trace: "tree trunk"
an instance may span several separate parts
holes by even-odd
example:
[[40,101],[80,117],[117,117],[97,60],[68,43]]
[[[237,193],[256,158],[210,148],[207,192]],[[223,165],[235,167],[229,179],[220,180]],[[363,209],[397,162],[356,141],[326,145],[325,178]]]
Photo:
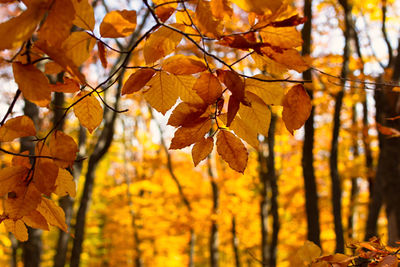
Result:
[[[267,267],[269,263],[271,258],[268,239],[268,168],[267,159],[261,150],[259,152],[259,174],[261,186],[261,196],[260,209],[261,231],[261,244],[262,266]],[[272,123],[272,119],[270,127],[271,129]]]
[[219,265],[219,249],[218,251],[219,243],[219,239],[218,224],[215,217],[213,216],[217,216],[219,207],[219,191],[218,186],[215,180],[215,178],[216,178],[212,169],[210,157],[207,158],[208,170],[212,191],[212,201],[213,199],[212,216],[215,218],[212,218],[210,234],[209,246],[210,256],[210,266],[213,267],[218,267]]
[[[304,139],[302,159],[302,164],[304,181],[307,223],[307,239],[320,246],[320,235],[319,214],[318,201],[317,188],[314,167],[314,157],[313,153],[314,143],[314,119],[315,109],[313,106],[310,115],[305,124],[304,129],[305,130]],[[311,40],[312,18],[312,0],[304,0],[304,16],[308,18],[302,30],[302,36],[303,40],[302,53],[303,56],[309,55],[311,51]],[[303,73],[303,80],[312,80],[312,75],[310,70],[308,70]],[[313,92],[312,88],[307,88],[307,92],[312,100],[313,98]]]
[[241,266],[240,262],[239,247],[239,240],[237,236],[236,229],[236,220],[235,216],[233,216],[231,222],[232,228],[231,226],[232,242],[232,246],[234,254],[235,262],[235,267],[239,267]]
[[[25,267],[39,267],[41,262],[42,242],[41,238],[42,230],[28,227],[29,238],[27,242],[22,243],[23,253],[22,252],[23,263]],[[37,106],[29,101],[25,100],[24,114],[32,119],[35,125],[39,125],[39,110]],[[20,145],[20,151],[29,151],[29,154],[33,155],[35,148],[35,143],[33,142],[31,137],[21,138]]]

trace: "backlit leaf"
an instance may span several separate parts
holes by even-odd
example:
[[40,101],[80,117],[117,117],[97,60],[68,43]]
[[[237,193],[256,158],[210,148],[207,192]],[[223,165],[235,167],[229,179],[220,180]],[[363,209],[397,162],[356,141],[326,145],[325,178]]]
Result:
[[293,134],[293,131],[299,129],[305,122],[308,118],[310,114],[312,106],[310,98],[305,90],[303,85],[299,84],[292,87],[287,93],[284,98],[282,103],[283,107],[282,118],[284,122],[286,127],[291,134]]
[[241,140],[234,135],[230,132],[226,130],[221,130],[218,132],[216,144],[218,153],[222,158],[223,160],[227,162],[232,169],[243,174],[246,167],[248,158],[248,154],[247,150]]
[[211,125],[211,120],[207,118],[203,118],[205,119],[200,119],[196,124],[186,127],[181,127],[176,131],[172,140],[171,141],[170,149],[180,149],[195,143],[203,138],[206,133],[210,131]]
[[192,56],[179,55],[175,55],[164,60],[162,67],[163,67],[163,70],[176,75],[183,75],[192,74],[204,71],[207,67],[206,66],[201,60],[196,57]]
[[50,90],[54,92],[70,93],[74,93],[79,91],[80,89],[79,83],[76,81],[70,78],[64,77],[64,82],[62,83],[58,82],[55,84],[50,84]]
[[220,21],[213,17],[211,10],[210,3],[205,1],[198,1],[198,4],[195,13],[194,19],[196,24],[204,35],[214,38],[218,38],[220,35],[220,31],[221,27],[219,22]]
[[32,120],[27,116],[20,116],[7,120],[5,124],[0,127],[0,142],[6,142],[11,141],[17,138],[31,136],[35,136],[36,132],[34,124]]
[[72,167],[76,157],[76,154],[78,150],[77,145],[73,138],[64,133],[60,131],[56,131],[51,135],[49,146],[51,155],[56,158],[54,161],[59,167],[63,168]]
[[300,73],[308,69],[310,67],[309,66],[304,60],[300,54],[297,50],[292,48],[290,49],[285,49],[281,51],[278,52],[274,50],[270,47],[264,47],[262,48],[261,49],[263,54],[265,55],[276,62],[290,70],[294,70]]
[[100,33],[102,37],[107,38],[113,38],[126,37],[132,34],[136,27],[136,11],[132,10],[115,10],[107,13],[100,25]]
[[196,166],[203,160],[212,152],[214,144],[214,141],[212,137],[207,137],[209,138],[204,138],[201,140],[195,143],[195,144],[192,149],[192,156],[195,167]]
[[202,98],[205,103],[209,105],[215,103],[215,102],[222,94],[222,87],[220,81],[212,74],[208,72],[203,72],[200,76],[196,81],[196,82],[193,87],[193,90]]
[[20,63],[16,62],[13,65],[13,72],[15,80],[23,94],[26,99],[42,107],[46,106],[50,103],[51,99],[51,93],[48,80],[46,76],[39,70],[33,65],[24,65]]
[[10,167],[6,167],[2,169],[0,169],[0,197],[5,195],[27,176],[29,171],[26,167],[22,166],[14,166]]
[[215,18],[220,19],[227,18],[231,18],[233,14],[233,11],[229,4],[228,0],[211,0],[210,4],[211,10],[212,13]]
[[[144,48],[144,54],[145,60],[147,64],[151,64],[163,57],[164,57],[173,52],[181,41],[183,37],[181,34],[166,27],[160,27],[157,31],[153,32],[150,36],[146,41]],[[170,25],[170,26],[183,31],[185,27],[184,25],[175,23]]]
[[79,66],[89,58],[91,52],[95,46],[96,40],[87,33],[85,32],[74,32],[62,43],[62,48],[64,52],[66,57],[72,60],[75,66]]
[[279,27],[281,28],[267,26],[269,27],[267,27],[263,28],[260,33],[260,34],[262,38],[263,42],[269,43],[270,45],[282,48],[293,48],[301,46],[303,42],[299,31],[297,31],[295,27]]
[[236,72],[229,70],[222,70],[218,69],[217,72],[218,77],[225,85],[231,92],[240,102],[244,101],[244,95],[245,97],[244,88],[244,82]]
[[28,232],[26,227],[23,221],[21,220],[17,220],[7,219],[3,221],[7,230],[8,231],[14,234],[14,235],[19,241],[23,242],[28,240]]
[[184,102],[182,102],[174,109],[169,119],[167,124],[176,127],[189,125],[196,121],[204,112],[204,109],[202,108],[190,105]]
[[82,126],[86,127],[89,131],[91,133],[99,126],[102,121],[103,117],[103,110],[98,100],[93,95],[89,95],[88,96],[89,92],[81,92],[74,97],[74,102],[75,102],[82,98],[73,108],[75,116],[78,118]]
[[30,213],[30,214],[23,217],[22,220],[25,224],[31,227],[39,229],[48,230],[49,230],[49,227],[46,220],[38,211],[35,210]]
[[131,94],[140,90],[145,86],[154,75],[156,71],[152,69],[139,69],[134,73],[130,75],[128,79],[124,84],[122,90],[122,95],[129,94]]
[[55,184],[58,174],[58,167],[52,160],[46,159],[40,159],[35,165],[35,169],[33,179],[33,184],[34,182],[36,188],[42,193],[48,196],[50,196],[52,192],[53,192],[55,188]]
[[[266,82],[250,78],[245,80],[245,90],[255,94],[262,99],[265,104],[274,105],[282,105],[282,100],[284,96],[284,87],[280,83],[272,82]],[[263,80],[272,80],[273,78],[260,74],[253,76],[256,78]]]
[[76,185],[73,177],[70,172],[65,169],[60,168],[58,172],[58,175],[55,183],[56,187],[54,193],[61,197],[63,196],[70,195],[71,197],[75,197],[76,195]]
[[227,118],[226,126],[229,127],[234,119],[236,115],[239,110],[240,106],[240,101],[233,95],[231,95],[229,99],[228,105]]
[[283,2],[283,0],[232,0],[233,4],[234,3],[242,9],[248,12],[252,12],[256,13],[260,15],[264,14],[266,12],[270,11],[274,12],[278,10],[281,6]]
[[81,28],[89,31],[93,31],[95,23],[94,11],[92,5],[87,1],[89,0],[72,0],[76,13],[75,18],[73,22],[73,24]]
[[249,100],[250,104],[249,106],[241,105],[239,111],[240,118],[248,124],[249,128],[253,128],[256,132],[268,137],[268,132],[271,119],[271,113],[267,105],[257,96],[251,93],[247,93],[246,97]]
[[108,63],[107,61],[105,45],[104,46],[103,42],[98,41],[97,43],[98,49],[98,53],[101,63],[103,67],[103,68],[107,68]]
[[24,182],[20,182],[17,186],[13,187],[8,193],[8,197],[5,201],[4,209],[6,213],[10,219],[19,219],[31,213],[37,207],[41,200],[41,194],[33,183],[29,183],[28,185]]
[[65,232],[68,232],[68,227],[65,222],[65,214],[62,208],[58,206],[50,199],[45,198],[43,197],[40,204],[37,209],[38,212],[40,212],[50,225],[56,226]]

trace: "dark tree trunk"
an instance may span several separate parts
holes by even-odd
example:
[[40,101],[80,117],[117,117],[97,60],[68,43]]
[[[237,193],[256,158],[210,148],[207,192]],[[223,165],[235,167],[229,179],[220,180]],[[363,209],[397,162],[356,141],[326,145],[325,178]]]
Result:
[[[213,217],[211,224],[209,244],[210,260],[210,267],[219,267],[219,235],[218,224]],[[214,216],[218,214],[219,206],[219,192],[218,185],[215,180],[216,177],[212,168],[211,163],[210,156],[207,159],[208,168],[208,172],[210,180],[212,191],[212,201],[213,205],[212,210],[212,215]]]
[[[42,243],[41,237],[42,231],[38,229],[35,229],[28,227],[29,238],[27,242],[22,243],[23,253],[22,252],[23,263],[25,267],[36,267],[40,266],[41,261]],[[29,101],[25,100],[24,114],[32,119],[35,125],[39,125],[39,110],[37,106]],[[33,155],[35,148],[35,144],[29,136],[25,138],[21,138],[20,147],[21,152],[24,151],[29,151],[29,154]]]
[[232,228],[231,226],[232,242],[232,246],[234,254],[235,262],[235,267],[239,267],[241,266],[240,262],[239,245],[239,240],[237,236],[236,229],[236,220],[235,216],[233,216],[231,222]]
[[[261,186],[261,196],[260,209],[261,231],[261,244],[262,266],[267,267],[269,264],[271,256],[270,254],[270,250],[268,238],[268,171],[267,160],[265,156],[261,150],[259,153],[259,167],[260,169],[259,174]],[[272,119],[271,122],[272,125]]]
[[[302,161],[303,175],[304,179],[307,225],[307,239],[320,246],[320,235],[319,214],[318,201],[317,188],[314,167],[314,157],[313,153],[314,143],[314,119],[315,109],[313,106],[310,115],[304,126],[304,131],[305,131],[303,148]],[[312,19],[312,0],[304,0],[304,16],[308,18],[302,30],[302,36],[303,40],[302,53],[303,56],[309,55],[311,51],[311,41]],[[308,70],[303,73],[304,80],[312,80],[312,75],[310,70]],[[312,100],[313,98],[313,92],[312,88],[307,88],[307,92]]]

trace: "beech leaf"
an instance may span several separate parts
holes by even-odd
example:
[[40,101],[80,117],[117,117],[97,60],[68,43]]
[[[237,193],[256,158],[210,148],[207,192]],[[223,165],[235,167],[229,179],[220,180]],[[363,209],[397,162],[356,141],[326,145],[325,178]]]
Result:
[[81,97],[83,99],[74,105],[73,109],[76,116],[79,120],[82,126],[86,127],[91,134],[100,124],[103,118],[103,110],[98,100],[92,95],[88,95],[87,96],[88,92],[81,92],[75,96],[74,101],[78,101]]
[[203,160],[212,152],[214,145],[214,141],[212,137],[207,137],[209,138],[204,138],[201,140],[195,143],[195,144],[192,149],[192,156],[195,167],[196,166]]
[[227,162],[232,169],[243,174],[246,167],[248,159],[248,153],[246,148],[239,138],[230,132],[226,130],[220,130],[217,136],[216,147],[217,145],[217,151],[224,161]]
[[35,136],[36,132],[34,124],[32,120],[27,116],[19,116],[14,118],[7,120],[5,124],[0,127],[0,142],[5,142],[12,141],[17,138],[25,137],[30,136]]
[[100,25],[100,33],[102,37],[107,38],[113,38],[126,37],[132,34],[136,27],[136,20],[137,18],[136,11],[132,10],[116,10],[110,12],[106,14],[102,21]]

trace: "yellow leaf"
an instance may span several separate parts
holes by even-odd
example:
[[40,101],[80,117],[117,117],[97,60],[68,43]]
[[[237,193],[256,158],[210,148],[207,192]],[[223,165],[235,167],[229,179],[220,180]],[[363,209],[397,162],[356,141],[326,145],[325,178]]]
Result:
[[[166,27],[163,26],[157,30],[158,31],[153,32],[147,40],[144,46],[144,55],[146,64],[151,64],[159,59],[164,57],[173,52],[181,41],[183,36],[179,33]],[[184,31],[185,27],[184,25],[175,23],[170,25],[170,26],[182,31]]]
[[51,137],[49,146],[51,155],[56,159],[54,160],[57,165],[62,168],[72,167],[76,157],[76,154],[78,150],[77,145],[73,138],[64,133],[60,131],[55,131]]
[[68,37],[71,31],[72,23],[75,16],[75,11],[73,3],[69,0],[56,0],[51,6],[51,8],[45,21],[38,32],[38,38],[43,40],[47,40],[51,46],[60,46],[63,41]]
[[95,23],[94,11],[92,6],[93,5],[89,4],[88,0],[72,0],[76,13],[75,18],[73,22],[73,24],[81,28],[89,31],[93,31]]
[[286,127],[291,134],[293,134],[293,131],[299,129],[305,122],[308,118],[311,112],[312,104],[310,98],[305,90],[303,85],[299,84],[292,87],[287,93],[284,98],[282,103],[283,107],[282,118],[284,122]]
[[239,138],[238,138],[233,134],[226,130],[220,130],[217,136],[216,144],[218,153],[222,158],[223,160],[227,162],[232,169],[243,174],[246,167],[248,158],[248,154],[247,150],[244,145]]
[[16,62],[13,65],[13,72],[15,80],[23,94],[26,99],[42,107],[46,106],[50,103],[51,99],[51,93],[48,80],[46,76],[39,70],[35,66],[31,65],[24,65],[20,63]]
[[303,42],[301,36],[300,32],[294,27],[273,27],[270,26],[263,28],[260,32],[263,42],[268,43],[273,46],[284,48],[293,48],[301,46]]
[[61,197],[67,195],[67,194],[71,196],[71,197],[75,197],[76,195],[76,187],[74,179],[70,172],[65,169],[60,168],[58,174],[55,185],[56,185],[56,189],[55,189],[54,193]]
[[181,127],[176,131],[172,140],[171,141],[170,149],[180,149],[195,143],[203,138],[206,133],[210,131],[211,125],[211,120],[208,118],[202,118],[204,119],[199,119],[199,120],[196,124],[186,127]]
[[294,70],[300,73],[310,68],[309,67],[309,66],[304,60],[300,54],[297,50],[293,48],[289,49],[285,49],[279,52],[277,52],[270,47],[264,47],[262,48],[261,49],[262,53],[274,61],[278,63],[284,67],[291,70]]
[[172,75],[173,80],[174,78],[174,83],[175,89],[177,93],[181,100],[187,103],[194,105],[200,105],[198,106],[204,105],[204,102],[201,98],[193,89],[195,82],[196,82],[196,78],[190,75]]
[[32,120],[27,116],[18,116],[18,117],[7,120],[5,124],[0,127],[0,142],[6,142],[11,141],[17,138],[31,136],[35,136],[36,132],[34,124]]
[[319,257],[321,253],[321,249],[315,244],[312,242],[307,240],[301,248],[297,251],[296,256],[299,260],[300,259],[305,266],[308,266],[315,258]]
[[136,27],[136,20],[137,18],[136,11],[132,10],[128,11],[129,10],[118,10],[107,13],[100,25],[100,33],[102,37],[107,38],[114,38],[125,37],[131,35],[134,31]]
[[80,87],[78,82],[72,79],[65,77],[64,78],[64,83],[57,82],[56,84],[50,84],[50,87],[51,91],[56,92],[70,93],[74,93],[80,90]]
[[165,59],[162,66],[163,70],[176,75],[183,75],[192,74],[196,73],[201,72],[207,69],[206,65],[198,58],[194,56],[176,55]]
[[88,92],[81,92],[74,97],[74,102],[75,102],[82,98],[73,108],[75,116],[78,118],[82,126],[86,127],[89,131],[91,133],[99,126],[103,118],[103,110],[98,100],[92,95],[88,95]]
[[7,230],[8,231],[14,234],[14,235],[19,241],[23,242],[28,240],[28,232],[26,227],[23,221],[21,220],[15,220],[7,219],[3,221]]
[[202,98],[205,103],[209,105],[214,104],[217,99],[222,96],[222,87],[220,81],[212,74],[208,72],[203,72],[200,76],[196,81],[196,82],[193,87],[193,90]]
[[38,211],[35,210],[30,213],[30,214],[23,217],[22,220],[25,224],[31,227],[39,229],[48,230],[49,230],[49,227],[46,220]]
[[152,69],[139,69],[139,70],[129,76],[128,80],[124,83],[122,90],[122,95],[129,94],[131,94],[140,90],[145,86],[154,75],[156,71]]
[[268,136],[268,132],[271,119],[271,113],[267,105],[256,95],[249,92],[246,95],[246,97],[249,101],[251,105],[247,106],[241,104],[238,112],[242,120],[257,132],[265,136]]
[[11,189],[8,193],[7,199],[5,200],[4,209],[5,213],[7,214],[10,219],[19,219],[31,213],[37,207],[41,200],[41,194],[33,183],[26,184],[26,183],[20,181],[20,183]]
[[222,28],[218,20],[214,18],[212,13],[211,10],[210,3],[205,1],[198,1],[198,3],[194,17],[195,23],[203,34],[210,37],[214,38],[218,38],[220,35],[221,28]]
[[[249,92],[253,93],[262,99],[265,104],[272,105],[282,105],[282,100],[284,96],[284,88],[281,83],[271,82],[266,82],[254,79],[249,78],[245,80],[245,90]],[[273,80],[273,78],[260,74],[254,76],[254,78],[265,80]]]
[[256,130],[249,125],[246,121],[242,120],[240,117],[236,116],[229,128],[234,131],[235,134],[245,141],[250,145],[256,149],[258,149],[259,145],[259,141],[258,139]]
[[45,5],[45,1],[37,1],[30,6],[27,10],[23,12],[17,17],[15,17],[5,22],[0,24],[0,36],[3,36],[0,39],[0,51],[6,49],[12,49],[17,47],[23,42],[27,40],[31,37],[35,30],[38,24],[41,20],[46,10]]
[[62,43],[62,49],[64,52],[66,57],[73,61],[74,65],[79,66],[89,58],[91,52],[95,46],[96,40],[87,33],[85,32],[74,32]]
[[192,149],[192,156],[195,167],[196,166],[203,160],[212,152],[214,144],[214,141],[212,137],[207,137],[209,138],[204,138],[196,143],[195,144]]
[[267,12],[269,11],[276,12],[281,6],[283,2],[283,0],[232,0],[233,4],[234,3],[242,9],[248,12],[253,12],[262,15]]
[[68,227],[65,222],[65,214],[63,210],[63,209],[58,206],[50,199],[45,198],[43,197],[40,204],[37,209],[38,212],[40,212],[50,225],[56,226],[65,232],[68,232]]
[[20,182],[24,179],[25,179],[28,174],[29,169],[23,166],[13,166],[11,167],[7,167],[0,170],[0,197],[4,196],[6,194],[11,190]]
[[231,18],[233,14],[233,10],[232,9],[229,5],[229,2],[226,0],[211,0],[210,4],[211,8],[211,11],[214,17],[218,19],[229,19]]

